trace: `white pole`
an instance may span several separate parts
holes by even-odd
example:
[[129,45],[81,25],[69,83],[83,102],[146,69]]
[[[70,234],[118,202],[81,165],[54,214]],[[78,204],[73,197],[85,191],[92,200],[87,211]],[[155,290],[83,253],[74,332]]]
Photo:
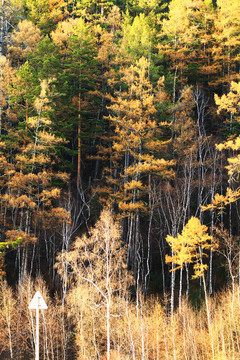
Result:
[[39,291],[38,290],[35,294],[28,307],[31,310],[36,310],[36,330],[35,349],[35,360],[39,360],[39,309],[43,310],[48,309],[48,307]]
[[36,353],[36,360],[39,360],[39,296],[38,298],[36,312],[36,351],[35,349]]

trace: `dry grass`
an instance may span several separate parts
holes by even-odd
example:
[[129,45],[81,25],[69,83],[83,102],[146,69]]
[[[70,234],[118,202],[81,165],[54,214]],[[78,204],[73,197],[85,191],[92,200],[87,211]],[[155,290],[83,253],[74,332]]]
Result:
[[[168,315],[158,299],[151,298],[145,299],[140,296],[138,304],[121,299],[117,299],[113,304],[113,315],[111,319],[111,345],[110,360],[231,360],[240,359],[240,289],[235,286],[235,292],[228,290],[209,299],[210,316],[211,322],[209,327],[204,304],[199,311],[192,307],[186,300],[182,301],[181,309],[176,310],[173,317]],[[14,293],[5,282],[0,283],[0,342],[1,354],[10,359],[18,353],[18,359],[31,359],[34,353],[34,314],[31,315],[27,308],[27,304],[35,290],[39,288],[48,302],[49,308],[42,316],[41,342],[42,354],[45,360],[62,359],[64,348],[67,353],[66,359],[73,359],[74,352],[77,360],[97,359],[101,360],[107,359],[106,348],[106,323],[104,316],[104,309],[100,307],[94,311],[82,302],[80,307],[76,304],[68,303],[66,309],[66,318],[62,312],[61,305],[50,299],[43,281],[39,280],[36,286],[28,280]],[[61,334],[65,325],[65,337],[72,342],[71,353]],[[83,299],[86,295],[83,290]]]

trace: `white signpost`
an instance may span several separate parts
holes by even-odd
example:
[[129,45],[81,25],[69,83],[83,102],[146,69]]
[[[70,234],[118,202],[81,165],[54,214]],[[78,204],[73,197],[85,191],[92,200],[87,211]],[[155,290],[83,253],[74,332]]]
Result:
[[39,309],[46,310],[44,309],[48,309],[48,307],[39,291],[38,290],[35,294],[28,307],[31,310],[36,310],[36,336],[35,349],[35,353],[36,355],[35,360],[39,360]]

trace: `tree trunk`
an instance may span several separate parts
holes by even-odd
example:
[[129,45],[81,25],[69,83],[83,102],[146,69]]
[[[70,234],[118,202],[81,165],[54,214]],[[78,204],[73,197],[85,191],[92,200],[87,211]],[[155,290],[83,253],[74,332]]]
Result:
[[[1,10],[0,25],[0,59],[3,55],[4,51],[4,30],[5,12],[5,2],[6,1],[2,0]],[[2,104],[2,98],[3,96],[2,91],[2,87],[0,82],[0,136],[1,138],[2,126],[2,111],[3,113]],[[1,74],[2,70],[0,67],[0,72]]]
[[78,152],[77,169],[77,189],[80,189],[80,185],[81,177],[80,179],[81,167],[81,117],[80,113],[81,109],[81,96],[79,91],[78,100],[78,109],[79,113],[78,116],[78,137],[77,146]]
[[4,41],[5,33],[4,29],[5,17],[5,0],[2,0],[1,8],[0,27],[0,57],[4,55]]

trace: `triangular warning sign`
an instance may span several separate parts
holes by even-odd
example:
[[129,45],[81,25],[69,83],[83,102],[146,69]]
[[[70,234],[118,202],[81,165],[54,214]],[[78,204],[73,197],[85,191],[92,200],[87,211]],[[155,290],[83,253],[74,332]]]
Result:
[[48,309],[48,307],[43,298],[40,292],[38,291],[37,291],[31,301],[28,307],[28,308],[32,310],[33,309]]

